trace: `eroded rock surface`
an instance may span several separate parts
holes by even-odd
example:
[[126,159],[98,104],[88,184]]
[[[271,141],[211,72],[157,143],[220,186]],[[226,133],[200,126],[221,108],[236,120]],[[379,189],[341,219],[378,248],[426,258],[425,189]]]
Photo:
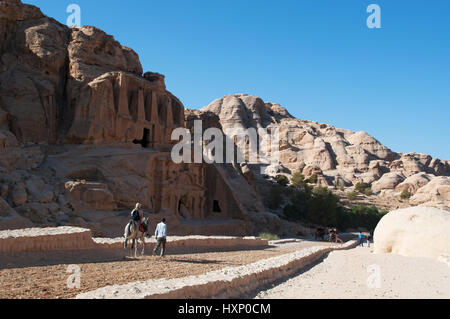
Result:
[[[170,140],[174,128],[185,127],[184,105],[166,89],[163,75],[153,72],[144,73],[138,55],[131,49],[117,42],[113,37],[94,27],[69,28],[46,16],[37,8],[17,0],[8,0],[0,2],[0,32],[2,36],[0,47],[0,187],[6,221],[0,224],[0,229],[17,228],[30,224],[42,226],[79,225],[90,228],[98,235],[120,236],[129,218],[129,212],[138,201],[144,204],[144,209],[154,224],[164,216],[169,220],[171,234],[218,234],[243,235],[252,233],[246,207],[240,202],[236,184],[248,185],[249,173],[245,177],[239,168],[200,164],[174,164],[170,159],[170,151],[175,141]],[[12,215],[22,217],[22,225],[12,221]]]
[[[412,194],[419,193],[414,199],[415,204],[432,203],[437,201],[447,201],[444,205],[448,207],[448,201],[445,197],[446,191],[440,176],[450,176],[450,166],[448,161],[443,161],[424,154],[411,153],[407,154],[395,153],[364,131],[356,132],[336,128],[330,125],[293,118],[283,107],[277,104],[267,103],[255,96],[243,94],[235,94],[218,99],[194,114],[200,119],[208,114],[208,118],[216,117],[217,127],[224,131],[233,133],[240,129],[265,129],[269,132],[279,131],[279,152],[263,139],[259,141],[258,149],[268,155],[278,155],[279,165],[268,165],[265,174],[275,176],[281,174],[290,175],[299,171],[307,178],[314,174],[318,177],[317,185],[351,187],[360,182],[368,184],[374,193],[383,196],[386,192],[399,194],[405,190]],[[250,161],[248,139],[235,139],[238,148]],[[419,190],[435,179],[438,179],[427,188]],[[440,184],[438,192],[433,185]],[[234,138],[229,133],[229,138]]]
[[[277,230],[282,235],[306,235],[309,230],[283,220],[269,211],[264,204],[265,193],[261,184],[261,167],[267,175],[290,174],[300,170],[306,177],[316,175],[318,186],[342,185],[348,188],[361,181],[370,184],[375,192],[401,192],[408,189],[413,195],[413,203],[436,203],[444,208],[448,206],[447,178],[450,173],[450,163],[421,154],[401,154],[393,152],[367,133],[334,128],[330,125],[296,119],[279,104],[268,103],[253,95],[232,95],[216,100],[200,111],[186,111],[181,101],[166,89],[164,75],[154,72],[144,72],[138,56],[133,50],[119,43],[110,35],[92,26],[70,28],[45,15],[37,8],[17,0],[0,1],[0,120],[0,229],[46,226],[77,225],[91,229],[97,236],[120,236],[136,202],[142,203],[153,224],[165,216],[174,235],[204,234],[249,235],[255,232]],[[258,146],[265,160],[277,155],[281,163],[262,166],[251,163],[203,164],[174,164],[169,155],[175,142],[170,139],[175,128],[191,128],[195,119],[202,120],[203,130],[214,127],[224,130],[249,129],[280,130],[276,147],[265,140]],[[229,136],[235,152],[248,157],[251,153],[246,139],[236,140]]]

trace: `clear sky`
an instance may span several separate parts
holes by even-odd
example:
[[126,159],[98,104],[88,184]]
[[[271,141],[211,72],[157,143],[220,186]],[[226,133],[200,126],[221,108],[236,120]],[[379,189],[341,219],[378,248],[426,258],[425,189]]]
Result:
[[[123,44],[132,48],[139,54],[144,70],[165,74],[168,89],[182,101],[186,108],[201,108],[215,99],[234,93],[245,93],[257,95],[267,102],[275,102],[285,106],[293,116],[357,131],[364,130],[395,151],[426,153],[438,158],[450,160],[450,0],[284,0],[274,1],[252,0],[127,0],[22,0],[40,7],[44,13],[65,24],[69,15],[66,11],[68,4],[75,3],[81,7],[81,24],[98,26]],[[366,24],[368,4],[377,3],[381,8],[382,29],[369,29]]]

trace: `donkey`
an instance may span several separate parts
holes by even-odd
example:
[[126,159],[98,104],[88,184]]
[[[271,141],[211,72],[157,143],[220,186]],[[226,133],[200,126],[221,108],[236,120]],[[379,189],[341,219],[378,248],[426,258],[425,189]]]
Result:
[[144,218],[141,224],[145,230],[144,232],[140,230],[137,223],[132,221],[125,227],[124,238],[125,236],[124,248],[126,249],[128,245],[128,239],[132,240],[131,250],[133,256],[133,249],[134,251],[134,255],[135,259],[137,256],[138,244],[139,240],[141,241],[143,245],[142,249],[141,256],[143,256],[145,251],[145,236],[147,232],[148,228],[148,222],[149,224],[148,218]]

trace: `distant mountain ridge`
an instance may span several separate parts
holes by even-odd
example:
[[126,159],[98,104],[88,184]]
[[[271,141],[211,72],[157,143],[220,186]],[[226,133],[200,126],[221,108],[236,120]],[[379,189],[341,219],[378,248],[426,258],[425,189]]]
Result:
[[[355,132],[344,129],[336,128],[328,124],[309,121],[294,118],[284,107],[275,103],[267,103],[257,96],[245,94],[234,94],[217,99],[201,109],[197,114],[213,113],[218,117],[220,125],[224,130],[228,128],[278,128],[280,133],[279,155],[280,167],[269,169],[267,174],[292,174],[298,171],[308,177],[316,173],[319,185],[328,186],[341,185],[345,187],[350,187],[362,182],[371,185],[373,191],[380,195],[387,193],[393,194],[407,190],[413,195],[410,202],[418,204],[429,202],[434,202],[447,205],[450,200],[450,161],[437,159],[425,154],[413,153],[406,154],[394,152],[372,136],[363,131]],[[424,188],[434,185],[428,194],[424,196]],[[245,145],[238,145],[245,154]]]

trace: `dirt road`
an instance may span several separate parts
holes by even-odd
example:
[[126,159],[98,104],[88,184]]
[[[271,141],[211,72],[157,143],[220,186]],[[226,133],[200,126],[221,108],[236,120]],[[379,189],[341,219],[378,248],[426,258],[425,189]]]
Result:
[[357,299],[414,298],[450,298],[450,267],[446,264],[433,259],[406,257],[388,254],[374,255],[368,247],[360,248],[346,251],[333,251],[321,262],[288,280],[265,288],[256,293],[256,299],[317,299],[330,298],[337,299],[344,298]]

